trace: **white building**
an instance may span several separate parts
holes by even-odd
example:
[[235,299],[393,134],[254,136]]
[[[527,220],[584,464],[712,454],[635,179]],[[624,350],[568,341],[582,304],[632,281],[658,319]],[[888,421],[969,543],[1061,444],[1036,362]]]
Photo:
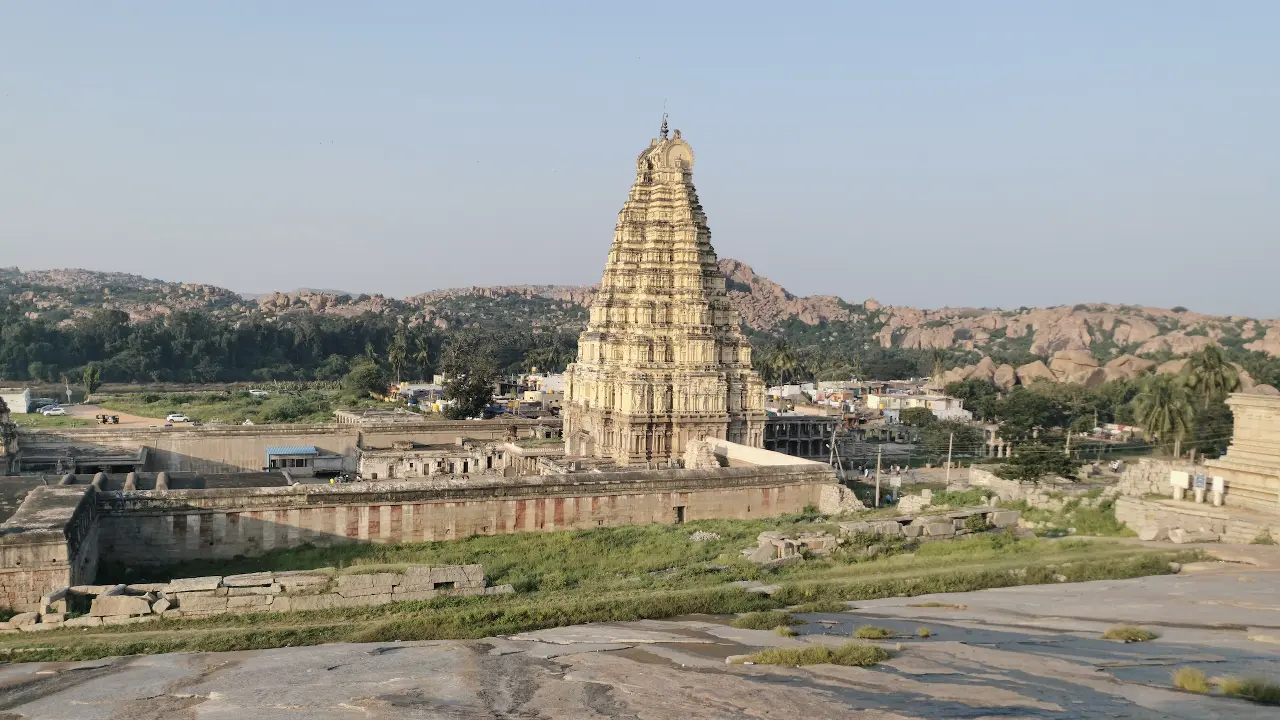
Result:
[[0,388],[0,400],[3,400],[12,414],[27,414],[31,401],[31,393],[29,388]]
[[891,410],[899,411],[918,407],[927,408],[940,420],[955,420],[968,421],[972,420],[972,412],[963,408],[963,400],[943,395],[924,394],[916,395],[871,393],[867,395],[867,409],[886,411]]

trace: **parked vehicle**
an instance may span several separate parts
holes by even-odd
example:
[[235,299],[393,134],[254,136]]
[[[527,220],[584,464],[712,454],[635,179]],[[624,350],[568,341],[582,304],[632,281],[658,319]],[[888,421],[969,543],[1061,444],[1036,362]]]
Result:
[[56,416],[64,416],[68,414],[64,408],[57,406],[52,407],[48,407],[42,410],[42,415],[49,417]]
[[182,414],[176,413],[171,413],[166,418],[166,422],[171,423],[190,422],[190,419],[186,416]]
[[251,396],[259,398],[263,398],[269,396],[269,392],[264,390],[256,389],[252,389],[248,391]]

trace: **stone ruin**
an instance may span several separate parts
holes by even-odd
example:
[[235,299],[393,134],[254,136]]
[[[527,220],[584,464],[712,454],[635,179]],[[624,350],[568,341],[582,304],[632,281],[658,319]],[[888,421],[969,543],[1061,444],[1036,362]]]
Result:
[[[790,538],[779,531],[768,531],[758,534],[756,547],[743,550],[743,554],[751,562],[767,566],[778,566],[802,561],[806,554],[827,555],[846,543],[849,536],[862,535],[915,538],[923,541],[952,539],[990,530],[1016,527],[1020,518],[1020,512],[983,506],[948,511],[931,515],[905,516],[873,521],[848,521],[839,523],[841,538],[826,532],[803,532]],[[974,530],[970,524],[974,516],[982,517],[982,530]]]
[[[427,600],[437,597],[509,594],[515,592],[511,584],[487,587],[482,565],[434,567],[414,566],[400,572],[338,574],[334,567],[307,571],[267,572],[175,579],[165,583],[69,586],[42,596],[38,610],[21,613],[0,625],[0,632],[38,631],[66,627],[87,627],[141,623],[164,619],[197,618],[230,613],[284,612],[381,605],[395,602]],[[68,618],[70,609],[88,606],[88,613]]]

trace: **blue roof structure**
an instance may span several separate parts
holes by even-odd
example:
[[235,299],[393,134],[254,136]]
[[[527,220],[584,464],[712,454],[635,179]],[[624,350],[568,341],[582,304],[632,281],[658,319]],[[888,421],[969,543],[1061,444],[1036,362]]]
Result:
[[319,452],[315,446],[306,446],[300,445],[298,446],[269,446],[265,448],[266,456],[293,455],[318,455]]

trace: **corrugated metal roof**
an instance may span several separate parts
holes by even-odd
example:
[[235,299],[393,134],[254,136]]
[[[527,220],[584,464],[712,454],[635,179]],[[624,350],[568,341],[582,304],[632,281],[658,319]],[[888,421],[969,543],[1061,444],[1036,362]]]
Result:
[[266,447],[266,453],[268,456],[273,455],[318,455],[319,453],[315,446],[270,446]]

